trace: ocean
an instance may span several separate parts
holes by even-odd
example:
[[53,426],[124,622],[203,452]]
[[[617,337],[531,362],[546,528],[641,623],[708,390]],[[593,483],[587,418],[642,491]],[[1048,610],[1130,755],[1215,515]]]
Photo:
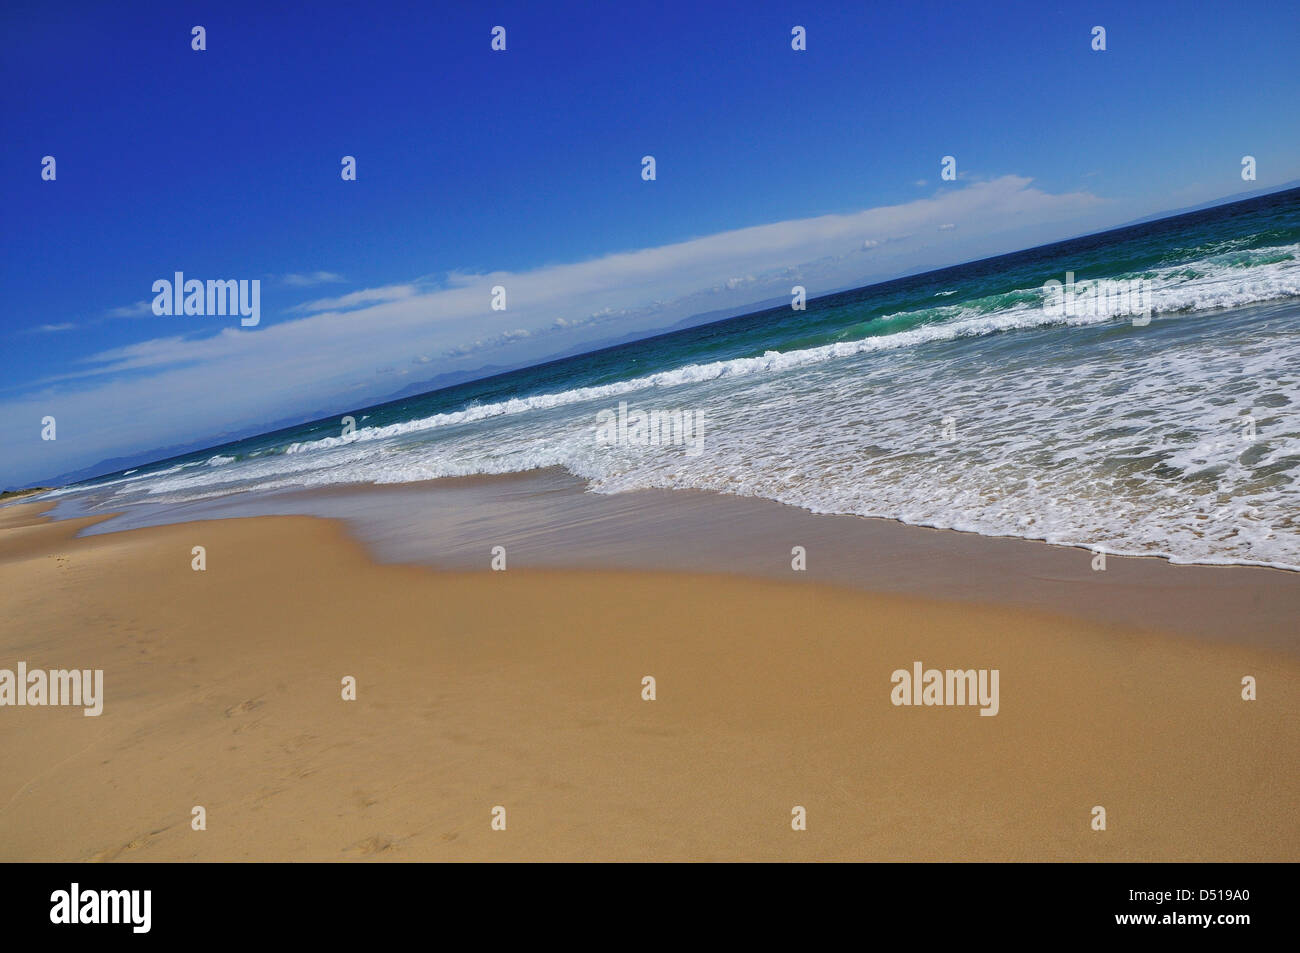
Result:
[[[604,495],[649,488],[692,489],[770,499],[819,513],[853,514],[994,536],[1014,536],[1188,563],[1265,565],[1300,571],[1300,192],[1293,190],[808,300],[805,311],[782,306],[371,407],[97,478],[47,495],[77,503],[80,511],[197,501],[284,488],[396,483],[561,467]],[[1150,319],[1111,312],[1060,313],[1044,286],[1072,274],[1075,282],[1142,282]],[[623,431],[601,431],[600,421],[637,412],[690,412],[696,442],[643,445]]]

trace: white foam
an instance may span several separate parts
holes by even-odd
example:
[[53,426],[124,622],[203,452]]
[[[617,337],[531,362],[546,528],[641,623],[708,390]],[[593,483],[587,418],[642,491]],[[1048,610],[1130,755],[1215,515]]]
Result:
[[[665,389],[729,377],[778,372],[863,354],[1012,331],[1055,326],[1078,326],[1132,320],[1127,316],[1117,318],[1105,315],[1059,316],[1048,314],[1038,303],[991,314],[978,314],[963,306],[952,306],[949,319],[899,332],[789,352],[767,351],[763,356],[697,364],[616,383],[472,406],[460,411],[380,427],[359,429],[348,435],[289,445],[286,452],[293,454],[369,440],[384,440],[417,432],[629,394],[649,388]],[[1177,280],[1174,276],[1193,266],[1172,267],[1152,284],[1153,312],[1166,313],[1233,308],[1248,304],[1300,296],[1300,261],[1291,260],[1255,269],[1247,279],[1238,267],[1203,263],[1209,272],[1201,278]],[[1292,255],[1300,254],[1300,244],[1269,250]],[[1020,294],[1035,295],[1035,289],[1024,289]],[[903,316],[886,315],[881,321]]]

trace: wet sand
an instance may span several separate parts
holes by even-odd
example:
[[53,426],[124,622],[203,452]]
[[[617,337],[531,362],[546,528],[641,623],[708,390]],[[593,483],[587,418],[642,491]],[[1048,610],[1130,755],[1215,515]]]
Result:
[[[180,506],[141,507],[92,528],[91,532],[168,522],[254,515],[305,515],[341,519],[377,560],[468,571],[488,568],[492,547],[505,546],[511,568],[618,569],[722,574],[828,584],[964,605],[987,604],[1062,613],[1101,624],[1156,629],[1198,639],[1250,644],[1300,656],[1300,573],[1260,567],[1175,565],[1161,558],[1107,555],[1102,572],[1091,550],[1016,538],[996,538],[843,515],[818,515],[767,500],[682,490],[653,490],[607,495],[584,492],[584,482],[561,470],[384,486],[351,486],[232,496]],[[805,550],[805,571],[792,572],[793,547]]]

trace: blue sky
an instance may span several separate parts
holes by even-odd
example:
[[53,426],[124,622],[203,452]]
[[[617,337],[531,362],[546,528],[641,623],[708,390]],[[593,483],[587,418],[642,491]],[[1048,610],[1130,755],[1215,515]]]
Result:
[[[0,308],[0,487],[34,482],[111,456],[193,441],[299,414],[359,407],[443,371],[520,362],[783,294],[803,282],[811,295],[1049,241],[1300,177],[1299,3],[926,4],[656,3],[327,4],[32,4],[10,1],[0,12],[0,168],[3,304]],[[225,317],[152,316],[152,283],[179,270],[192,278],[261,280],[261,324],[251,329]],[[959,180],[939,181],[942,156],[956,156]],[[40,441],[40,419],[56,416],[58,440]],[[790,29],[806,26],[808,51],[791,51]],[[340,179],[341,156],[357,157],[357,181]],[[507,288],[507,311],[489,309],[492,286]],[[1255,155],[1259,180],[1242,182],[1240,161]],[[507,52],[489,49],[494,25],[507,28]],[[1092,26],[1107,28],[1107,51],[1090,49]],[[656,181],[641,180],[641,156],[656,156]],[[193,25],[207,28],[207,51],[191,50]],[[41,180],[44,155],[56,157],[57,180]]]

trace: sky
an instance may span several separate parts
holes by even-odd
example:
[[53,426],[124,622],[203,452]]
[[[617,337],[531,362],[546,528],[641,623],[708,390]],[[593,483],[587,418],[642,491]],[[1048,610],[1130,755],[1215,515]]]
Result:
[[[812,296],[1100,230],[1144,216],[1300,179],[1300,3],[1267,2],[897,4],[701,3],[205,3],[51,4],[6,1],[0,21],[0,488],[31,484],[109,458],[364,406],[444,372],[533,362],[568,349],[667,327],[691,315],[771,300],[802,284]],[[260,323],[248,328],[229,315],[154,315],[153,283],[181,271],[187,278],[260,281]],[[1241,180],[1244,155],[1256,157],[1257,181]],[[942,157],[955,158],[956,180],[940,179]],[[356,180],[341,178],[343,156],[356,158]],[[791,49],[793,27],[806,28],[806,50]],[[1106,28],[1106,51],[1092,50],[1094,26]],[[194,26],[204,26],[206,50],[191,49]],[[505,27],[505,51],[492,50],[493,27]],[[56,440],[41,440],[45,417],[56,418]],[[655,179],[643,179],[643,156],[655,157]],[[495,286],[505,288],[505,310],[491,308]],[[55,157],[55,179],[43,178],[44,156]]]

